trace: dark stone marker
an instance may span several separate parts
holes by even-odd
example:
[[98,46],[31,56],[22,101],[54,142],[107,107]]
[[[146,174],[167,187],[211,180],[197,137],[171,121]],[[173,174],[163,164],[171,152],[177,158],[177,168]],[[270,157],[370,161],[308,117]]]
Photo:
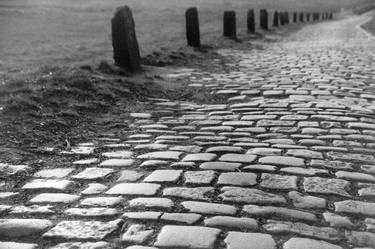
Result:
[[198,10],[196,7],[192,7],[187,10],[185,14],[186,20],[186,30],[187,42],[189,46],[196,47],[200,47],[200,30],[199,23]]
[[[273,24],[274,27],[279,27],[279,14],[276,10],[274,13]],[[283,13],[280,13],[280,16],[282,20]],[[283,25],[283,21],[281,21],[282,26]]]
[[301,12],[299,17],[300,21],[300,22],[304,22],[304,14],[305,13]]
[[298,14],[299,13],[295,12],[293,14],[293,22],[296,23],[297,23],[298,19]]
[[316,20],[319,21],[320,19],[320,13],[316,13]]
[[253,9],[249,10],[248,9],[247,18],[247,27],[248,33],[255,33],[255,14]]
[[112,25],[112,43],[114,52],[114,56],[115,64],[119,66],[127,69],[133,72],[140,70],[141,68],[140,62],[141,62],[140,54],[138,44],[136,37],[135,26],[134,21],[131,10],[128,6],[124,6],[117,9],[115,14],[111,21]]
[[225,11],[224,14],[224,23],[223,27],[224,33],[223,31],[224,36],[234,38],[236,37],[236,16],[235,11]]
[[265,30],[268,30],[268,14],[266,9],[261,9],[260,12],[260,27]]
[[285,12],[285,23],[288,24],[290,23],[289,17],[289,13],[287,12]]
[[307,13],[306,16],[306,21],[309,22],[310,22],[310,13]]
[[279,12],[279,19],[280,25],[285,25],[285,13],[283,12]]
[[333,14],[334,13],[330,12],[329,17],[329,19],[333,19]]

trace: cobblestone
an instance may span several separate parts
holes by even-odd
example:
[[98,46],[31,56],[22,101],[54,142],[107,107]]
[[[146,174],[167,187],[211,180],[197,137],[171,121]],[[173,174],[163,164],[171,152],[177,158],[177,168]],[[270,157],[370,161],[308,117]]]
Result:
[[303,27],[289,36],[276,36],[266,33],[265,39],[272,35],[273,43],[259,43],[265,48],[248,50],[217,49],[218,59],[207,59],[208,67],[197,69],[174,69],[175,73],[161,76],[183,82],[199,91],[203,88],[217,97],[220,104],[202,104],[177,100],[146,98],[142,105],[146,111],[118,114],[130,130],[110,126],[110,132],[96,134],[90,131],[90,140],[73,145],[71,149],[62,152],[59,147],[43,149],[49,154],[46,163],[36,164],[27,157],[15,160],[24,164],[0,164],[0,214],[5,223],[0,223],[0,231],[11,236],[1,234],[0,248],[115,248],[119,247],[136,249],[167,248],[203,248],[315,249],[374,248],[375,144],[374,43],[359,27],[369,19],[371,15],[355,15]]
[[176,248],[180,247],[185,248],[193,248],[210,249],[214,248],[215,243],[216,239],[220,232],[220,230],[215,228],[210,228],[194,226],[195,227],[185,226],[164,226],[159,234],[155,243],[155,246],[170,248]]

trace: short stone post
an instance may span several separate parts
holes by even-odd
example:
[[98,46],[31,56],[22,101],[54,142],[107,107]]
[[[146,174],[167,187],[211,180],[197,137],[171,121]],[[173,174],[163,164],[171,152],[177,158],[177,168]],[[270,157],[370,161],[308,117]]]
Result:
[[320,14],[318,13],[316,13],[316,21],[319,21],[320,17]]
[[115,64],[121,67],[129,70],[133,72],[138,71],[142,68],[140,64],[141,60],[140,55],[138,44],[136,37],[135,26],[134,21],[131,10],[128,6],[124,6],[117,9],[114,16],[111,21],[112,27],[112,43],[114,52],[114,56]]
[[298,14],[299,13],[295,12],[293,14],[293,22],[296,23],[297,23],[298,19]]
[[289,14],[289,12],[285,12],[285,23],[288,24],[290,23]]
[[192,7],[187,10],[185,14],[186,20],[186,30],[187,42],[188,46],[196,47],[196,48],[200,47],[200,30],[199,23],[198,10],[196,7]]
[[306,13],[306,21],[309,22],[310,22],[310,13]]
[[248,10],[247,17],[247,27],[248,33],[255,33],[255,14],[253,9],[249,9],[251,10]]
[[333,19],[333,13],[331,11],[329,14],[329,19]]
[[279,12],[279,19],[280,25],[285,25],[285,13],[283,12]]
[[304,22],[304,14],[305,13],[301,12],[299,18],[300,22]]
[[[276,10],[274,13],[273,24],[274,27],[279,27],[279,14]],[[280,12],[280,18],[282,19],[282,12]],[[282,20],[281,22],[281,24],[283,24]]]
[[225,11],[224,14],[223,34],[227,37],[236,38],[236,16],[235,11]]
[[268,30],[268,14],[266,9],[261,9],[260,12],[260,27],[264,30]]

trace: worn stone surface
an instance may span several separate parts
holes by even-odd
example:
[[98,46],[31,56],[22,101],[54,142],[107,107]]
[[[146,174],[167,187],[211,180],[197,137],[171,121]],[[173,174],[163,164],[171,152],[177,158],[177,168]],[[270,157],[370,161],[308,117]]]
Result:
[[257,175],[253,173],[221,173],[218,179],[217,183],[223,185],[228,185],[247,186],[253,186],[257,184]]
[[284,217],[287,219],[303,220],[312,221],[316,221],[317,219],[316,215],[312,213],[297,210],[280,207],[268,206],[246,205],[243,208],[243,212],[253,215],[268,217],[271,217],[275,215],[279,216]]
[[267,231],[273,233],[292,233],[304,236],[313,237],[319,239],[331,241],[338,241],[341,239],[338,231],[332,228],[328,227],[324,227],[312,226],[302,223],[295,223],[282,221],[268,220],[266,224],[262,227]]
[[241,217],[241,218],[226,216],[215,216],[210,218],[206,218],[204,221],[205,226],[222,227],[234,228],[243,229],[257,230],[258,228],[258,222],[254,219]]
[[180,247],[185,248],[193,248],[210,249],[214,248],[215,241],[221,230],[214,228],[209,228],[196,226],[192,227],[186,226],[172,226],[168,225],[163,227],[159,234],[155,243],[155,246],[161,247],[172,248],[176,248]]
[[306,248],[307,245],[309,249],[341,249],[343,248],[334,244],[319,240],[316,240],[304,238],[292,238],[290,239],[284,243],[283,249],[297,249]]
[[155,195],[158,190],[159,190],[160,186],[159,184],[147,183],[121,183],[116,185],[107,191],[106,190],[106,194],[110,194],[129,195],[140,195],[151,196]]
[[284,197],[280,195],[268,193],[260,190],[247,188],[233,187],[223,187],[221,190],[222,194],[218,195],[225,201],[227,201],[239,203],[245,203],[266,204],[270,204],[285,203],[286,201]]
[[371,215],[375,215],[375,203],[370,202],[366,202],[350,200],[346,200],[344,201],[334,202],[335,208],[335,212],[342,213],[356,214]]
[[0,236],[15,238],[20,237],[24,237],[32,235],[40,235],[43,231],[52,226],[53,226],[53,224],[50,220],[42,219],[0,219]]
[[262,188],[273,189],[281,189],[279,190],[288,189],[297,189],[297,179],[299,179],[295,176],[280,175],[264,173],[261,176],[261,181],[260,185]]
[[89,221],[73,220],[71,221],[63,221],[59,223],[49,231],[43,234],[43,238],[58,238],[68,240],[101,240],[114,231],[118,229],[121,222],[121,220],[116,220],[108,222],[94,221]]
[[233,232],[229,232],[226,238],[225,237],[225,242],[227,246],[227,249],[245,249],[249,248],[260,249],[275,249],[276,247],[276,243],[272,237],[272,236],[268,234],[256,233],[251,233]]
[[337,179],[333,179],[317,177],[305,177],[303,184],[305,191],[309,193],[326,194],[333,194],[348,197],[350,196],[347,190],[350,186],[350,182],[349,182],[345,180]]

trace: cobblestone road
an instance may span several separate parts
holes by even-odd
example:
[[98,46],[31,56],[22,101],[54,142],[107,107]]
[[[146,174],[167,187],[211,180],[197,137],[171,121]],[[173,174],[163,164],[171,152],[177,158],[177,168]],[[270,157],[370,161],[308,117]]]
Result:
[[[362,16],[307,26],[284,41],[267,45],[265,50],[240,51],[228,50],[219,51],[231,62],[226,64],[227,71],[219,73],[185,70],[169,77],[190,79],[192,87],[207,87],[217,94],[227,96],[227,102],[216,105],[205,105],[156,99],[150,99],[150,113],[131,113],[133,133],[125,137],[108,134],[99,135],[97,140],[77,145],[70,151],[62,152],[71,162],[66,168],[43,168],[33,173],[28,165],[0,165],[1,178],[6,178],[0,185],[0,248],[20,249],[39,248],[130,248],[135,249],[164,248],[293,249],[375,248],[375,41],[357,26],[369,18]],[[12,186],[10,179],[24,175],[30,175]]]

